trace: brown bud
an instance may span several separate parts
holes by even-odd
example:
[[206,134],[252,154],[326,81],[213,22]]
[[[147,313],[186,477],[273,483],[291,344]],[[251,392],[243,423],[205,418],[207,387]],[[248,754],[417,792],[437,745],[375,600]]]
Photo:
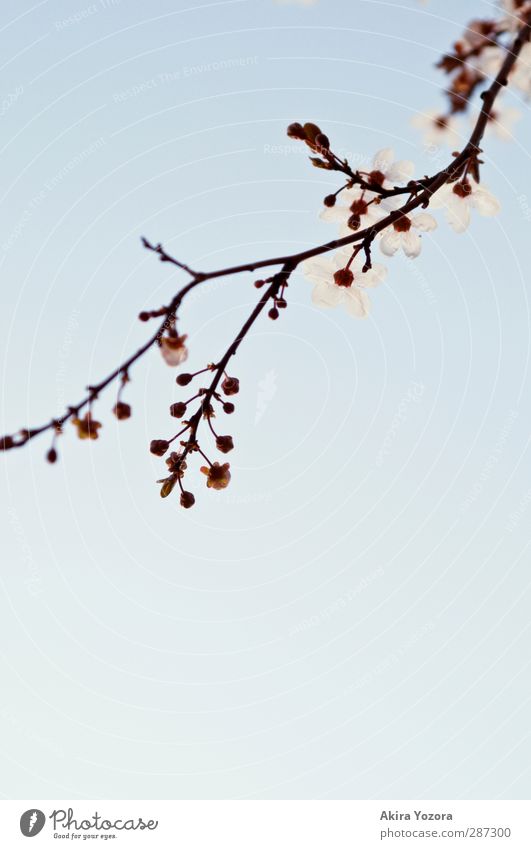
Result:
[[143,311],[141,311],[138,317],[140,321],[144,322],[148,321],[151,317],[149,312]]
[[273,307],[269,310],[268,315],[270,319],[274,320],[278,319],[279,315],[278,309],[275,307]]
[[325,206],[329,207],[334,207],[336,204],[336,195],[332,194],[330,194],[325,197],[323,202]]
[[287,129],[287,135],[291,138],[302,140],[306,140],[306,134],[303,126],[299,123],[296,122],[289,125]]
[[187,491],[182,491],[180,498],[180,503],[183,508],[188,509],[192,507],[195,503],[195,497],[191,492]]
[[255,281],[254,286],[258,289],[262,288],[265,285],[266,281],[262,279]]
[[48,452],[46,456],[47,461],[52,464],[56,463],[58,456],[56,449],[52,447]]
[[216,446],[220,452],[224,453],[228,453],[233,450],[234,446],[233,438],[229,435],[219,436],[216,439]]
[[276,300],[276,305],[278,309],[284,309],[288,306],[287,302],[284,298],[280,298]]
[[13,447],[15,443],[14,442],[13,437],[9,436],[3,436],[5,437],[0,437],[0,450],[8,450]]
[[237,378],[228,376],[222,382],[221,387],[224,393],[229,396],[239,393],[239,381]]
[[151,441],[150,446],[150,452],[155,455],[160,457],[164,455],[167,451],[169,447],[169,443],[167,440],[157,439]]
[[323,149],[328,150],[330,147],[330,143],[328,138],[324,133],[319,133],[315,139],[315,144]]
[[235,405],[233,403],[229,402],[225,402],[223,405],[223,409],[226,414],[231,414],[233,413],[235,409]]
[[354,275],[350,269],[345,268],[339,270],[335,272],[334,276],[334,280],[336,285],[344,287],[350,287],[354,279]]
[[170,413],[172,417],[178,418],[182,418],[186,413],[187,405],[183,402],[178,402],[170,405]]
[[310,122],[304,124],[303,130],[305,135],[305,139],[311,143],[315,143],[318,136],[322,135],[321,130],[318,126]]
[[179,375],[178,375],[176,379],[176,383],[181,386],[185,386],[189,384],[192,380],[194,375],[193,375],[189,373],[183,373]]
[[120,401],[118,401],[113,409],[114,414],[118,420],[123,420],[127,419],[131,417],[131,409],[130,405]]

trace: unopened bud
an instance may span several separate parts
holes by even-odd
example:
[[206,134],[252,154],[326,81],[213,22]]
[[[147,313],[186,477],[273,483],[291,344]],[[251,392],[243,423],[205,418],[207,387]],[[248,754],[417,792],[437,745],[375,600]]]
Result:
[[151,441],[150,446],[150,452],[157,456],[163,456],[167,451],[169,447],[169,443],[167,440],[157,439]]
[[183,402],[178,402],[170,405],[170,412],[171,416],[176,418],[180,418],[186,413],[187,405]]
[[131,417],[131,406],[123,402],[118,401],[113,409],[114,414],[118,420],[123,420],[127,419]]
[[216,439],[216,446],[220,452],[225,453],[229,453],[234,447],[233,438],[229,435],[224,436],[218,436]]
[[332,194],[330,194],[325,197],[323,202],[325,206],[330,207],[334,207],[336,204],[336,195]]
[[176,383],[181,386],[185,386],[189,384],[192,380],[193,379],[193,375],[189,373],[184,373],[179,375],[178,375],[176,379]]
[[222,382],[221,387],[223,392],[228,396],[236,394],[239,392],[239,381],[236,377],[232,377],[228,376]]
[[192,507],[195,503],[195,497],[191,492],[187,491],[182,491],[180,498],[180,503],[183,508],[188,509]]

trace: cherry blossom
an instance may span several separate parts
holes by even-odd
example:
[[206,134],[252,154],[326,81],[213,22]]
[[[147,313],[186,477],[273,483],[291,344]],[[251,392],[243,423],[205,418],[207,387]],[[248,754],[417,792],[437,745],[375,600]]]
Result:
[[178,366],[188,359],[188,351],[185,343],[187,335],[177,336],[170,335],[168,336],[163,336],[160,341],[160,348],[163,359],[170,366]]
[[406,256],[410,258],[416,257],[420,254],[422,244],[420,235],[417,230],[426,232],[433,231],[437,226],[436,220],[429,213],[421,213],[411,216],[404,215],[399,218],[389,227],[384,230],[380,243],[381,252],[388,256],[392,256],[401,248]]
[[454,116],[441,114],[438,109],[433,109],[415,115],[412,120],[411,125],[423,132],[423,142],[427,145],[440,145],[445,144],[453,149],[457,147],[460,141],[458,129],[459,125]]
[[318,256],[303,263],[304,274],[315,283],[312,294],[312,300],[315,305],[324,308],[341,306],[351,315],[357,318],[366,318],[370,310],[370,302],[365,289],[374,287],[383,282],[388,271],[383,265],[376,263],[366,272],[362,271],[363,263],[359,255],[354,259],[346,273],[344,273],[353,251],[349,248],[337,252],[332,258],[325,256]]
[[321,220],[342,224],[341,235],[347,235],[363,227],[367,227],[381,219],[382,213],[378,204],[373,202],[377,195],[358,187],[342,191],[340,198],[342,202],[330,207],[326,205],[320,216]]
[[492,217],[500,211],[499,201],[482,185],[478,184],[473,178],[469,176],[455,183],[447,183],[434,194],[430,204],[431,208],[444,208],[447,220],[455,232],[465,232],[470,222],[472,207],[483,217]]
[[508,31],[515,32],[521,27],[526,14],[531,10],[531,3],[525,0],[502,0],[501,5],[506,14],[502,20],[502,24]]
[[522,114],[520,110],[511,106],[501,105],[496,109],[492,109],[487,126],[487,131],[494,135],[499,139],[503,141],[509,141],[513,140],[514,136],[513,128],[515,123],[522,118]]
[[391,188],[397,184],[407,182],[412,178],[415,169],[413,161],[405,160],[399,160],[395,161],[393,148],[383,148],[374,155],[372,163],[372,169],[368,172],[363,172],[368,181],[376,186],[386,189]]

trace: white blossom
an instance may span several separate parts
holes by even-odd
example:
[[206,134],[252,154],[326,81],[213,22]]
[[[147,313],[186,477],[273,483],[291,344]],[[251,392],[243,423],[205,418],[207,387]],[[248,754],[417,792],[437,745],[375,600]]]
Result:
[[388,256],[392,256],[401,248],[406,256],[410,258],[417,257],[421,251],[421,237],[418,231],[430,232],[437,228],[437,222],[429,213],[420,213],[412,216],[404,215],[383,231],[380,243],[381,252]]
[[304,273],[314,284],[312,295],[312,300],[314,304],[322,308],[341,306],[351,315],[357,318],[365,318],[370,312],[370,302],[365,289],[375,287],[384,281],[388,270],[380,263],[374,263],[372,268],[365,272],[362,271],[363,262],[359,254],[349,266],[353,276],[351,285],[337,285],[335,274],[346,267],[352,254],[352,247],[348,247],[337,252],[331,257],[327,255],[315,257],[306,261],[302,267]]
[[401,160],[395,161],[394,156],[394,152],[392,148],[385,148],[378,151],[373,158],[372,169],[367,175],[368,181],[381,187],[386,189],[394,187],[396,184],[408,182],[412,177],[414,173],[414,163],[408,160]]
[[188,358],[188,350],[185,343],[187,336],[184,335],[180,336],[163,336],[160,341],[160,348],[163,359],[170,366],[177,366],[183,363]]
[[475,209],[481,216],[490,217],[496,215],[500,210],[499,202],[482,184],[478,184],[471,176],[454,183],[446,183],[435,193],[430,202],[430,207],[444,209],[446,217],[449,223],[456,232],[464,232],[470,223],[471,209]]
[[531,3],[520,0],[502,0],[501,4],[505,14],[502,20],[502,25],[508,30],[512,32],[516,32],[522,27],[526,13],[530,11],[531,7]]
[[473,63],[478,71],[487,77],[495,77],[500,69],[506,56],[506,51],[502,48],[496,45],[492,45],[484,48]]
[[500,105],[492,109],[490,115],[487,125],[487,131],[494,135],[502,141],[510,141],[514,139],[514,134],[513,130],[514,124],[522,118],[522,114],[520,110],[515,107]]
[[[347,235],[358,229],[367,227],[381,219],[382,214],[378,203],[372,202],[378,195],[356,186],[351,189],[344,190],[339,196],[341,202],[332,207],[325,207],[319,217],[325,221],[341,224],[341,235]],[[352,221],[349,227],[348,221]]]
[[414,116],[411,122],[415,128],[421,130],[423,134],[422,139],[425,145],[438,145],[445,144],[454,149],[460,144],[460,137],[458,129],[459,125],[457,119],[453,116],[441,115],[440,111],[433,109],[418,114]]

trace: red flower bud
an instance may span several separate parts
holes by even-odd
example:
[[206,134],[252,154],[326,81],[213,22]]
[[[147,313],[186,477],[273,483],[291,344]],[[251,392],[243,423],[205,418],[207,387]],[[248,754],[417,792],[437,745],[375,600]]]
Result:
[[278,308],[274,307],[269,310],[268,315],[270,319],[274,320],[278,319],[279,315]]
[[234,377],[226,377],[222,382],[221,387],[224,393],[229,396],[239,393],[239,380]]
[[233,403],[229,402],[225,402],[223,405],[223,409],[226,414],[231,414],[233,413],[235,409],[235,405]]
[[176,379],[176,383],[181,386],[185,386],[189,384],[192,380],[194,375],[193,375],[189,373],[184,373],[179,375],[178,375]]
[[151,441],[150,446],[150,452],[155,455],[160,457],[164,455],[167,451],[169,447],[169,443],[167,440],[157,439]]
[[145,322],[149,320],[150,318],[150,313],[145,311],[142,311],[139,315],[138,317],[140,321]]
[[180,418],[186,414],[187,405],[183,402],[178,402],[170,405],[170,412],[171,416],[176,418]]
[[180,498],[180,503],[183,508],[188,509],[192,507],[195,503],[195,497],[191,492],[187,491],[182,491]]
[[58,457],[58,456],[57,452],[55,448],[50,448],[46,456],[47,461],[52,464],[53,464],[57,461]]
[[330,143],[328,138],[324,133],[319,133],[315,139],[315,144],[320,147],[327,150],[330,148]]
[[300,123],[295,122],[289,125],[287,129],[287,135],[291,138],[302,140],[306,140],[306,134],[304,129]]
[[325,197],[323,202],[325,206],[330,207],[334,207],[336,204],[336,195],[332,194],[330,194]]
[[123,420],[127,419],[131,417],[131,409],[130,405],[120,401],[118,401],[113,409],[114,414],[118,420]]
[[224,436],[218,436],[216,439],[216,446],[220,452],[225,453],[229,453],[234,447],[233,439],[229,434]]

